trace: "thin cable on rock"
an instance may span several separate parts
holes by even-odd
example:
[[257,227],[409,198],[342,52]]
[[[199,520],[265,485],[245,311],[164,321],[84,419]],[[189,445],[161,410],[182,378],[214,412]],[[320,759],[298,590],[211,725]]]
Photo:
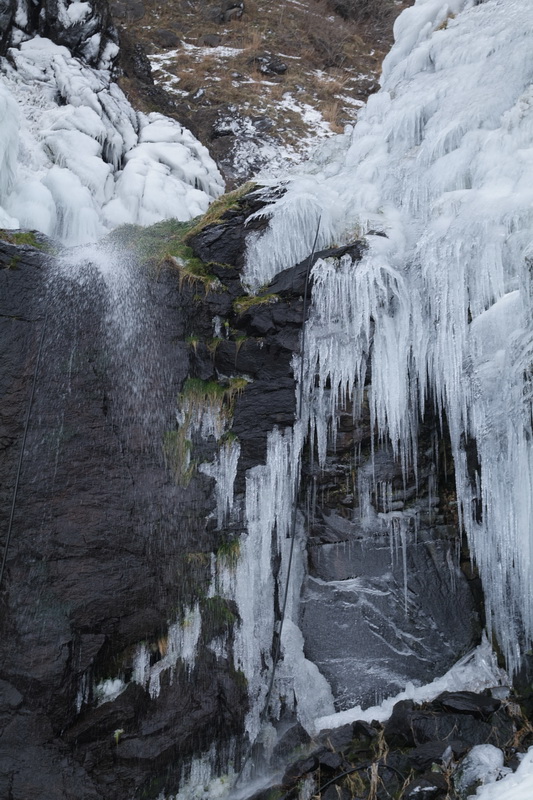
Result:
[[17,470],[10,514],[2,562],[0,569],[0,587],[1,587],[6,565],[8,552],[11,538],[15,510],[22,465],[23,461],[28,430],[35,392],[37,377],[39,369],[48,317],[48,309],[47,307],[40,336],[40,337],[30,397],[28,403],[22,441]]

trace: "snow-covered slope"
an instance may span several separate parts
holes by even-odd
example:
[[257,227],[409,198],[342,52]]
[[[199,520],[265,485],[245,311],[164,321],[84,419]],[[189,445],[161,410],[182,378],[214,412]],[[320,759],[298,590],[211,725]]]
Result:
[[169,217],[187,220],[206,211],[210,201],[223,192],[223,181],[206,148],[177,122],[162,115],[136,113],[107,70],[91,68],[72,56],[67,48],[37,36],[9,50],[8,57],[0,61],[0,226],[9,228],[24,227],[35,228],[70,245],[94,241],[116,225],[127,223],[150,224]]
[[367,233],[370,250],[356,268],[348,259],[338,271],[324,261],[315,267],[314,308],[307,340],[306,391],[315,396],[310,412],[323,454],[327,424],[343,391],[361,401],[368,366],[372,374],[371,412],[378,434],[387,435],[405,464],[416,460],[416,428],[428,400],[436,404],[448,422],[456,467],[458,505],[484,585],[489,628],[494,627],[512,670],[533,638],[532,558],[533,466],[533,325],[531,321],[533,242],[533,8],[530,0],[420,0],[398,18],[395,29],[396,44],[384,64],[381,91],[370,98],[353,131],[328,142],[325,150],[300,176],[288,181],[286,194],[267,209],[272,224],[264,236],[250,235],[247,272],[251,287],[263,286],[278,271],[308,255],[320,219],[319,247]]

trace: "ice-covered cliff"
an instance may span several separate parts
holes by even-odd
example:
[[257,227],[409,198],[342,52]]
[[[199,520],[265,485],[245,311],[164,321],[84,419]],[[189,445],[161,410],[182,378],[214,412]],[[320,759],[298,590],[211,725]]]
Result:
[[317,432],[320,452],[324,454],[327,429],[342,396],[362,402],[366,373],[372,373],[370,404],[374,429],[380,437],[388,437],[405,466],[416,463],[417,428],[428,404],[434,404],[449,427],[455,464],[459,512],[484,584],[489,626],[493,625],[511,668],[516,668],[533,635],[531,509],[533,493],[531,266],[533,227],[533,63],[531,59],[533,8],[528,0],[420,0],[396,20],[396,44],[384,63],[381,91],[370,98],[354,129],[328,144],[303,174],[288,181],[285,194],[267,209],[271,228],[249,240],[247,269],[250,286],[257,287],[309,251],[319,218],[321,243],[345,240],[356,231],[368,238],[369,250],[361,263],[354,266],[348,258],[338,270],[325,262],[317,265],[306,367],[306,392],[313,396],[311,422]]

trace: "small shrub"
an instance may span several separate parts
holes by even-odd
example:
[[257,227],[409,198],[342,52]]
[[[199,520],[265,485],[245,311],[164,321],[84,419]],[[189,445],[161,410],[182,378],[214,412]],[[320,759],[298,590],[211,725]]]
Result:
[[254,182],[248,182],[233,191],[224,194],[217,198],[209,207],[206,213],[201,217],[196,219],[186,232],[183,241],[189,240],[210,224],[214,224],[220,221],[226,211],[236,208],[241,197],[252,191],[255,186]]

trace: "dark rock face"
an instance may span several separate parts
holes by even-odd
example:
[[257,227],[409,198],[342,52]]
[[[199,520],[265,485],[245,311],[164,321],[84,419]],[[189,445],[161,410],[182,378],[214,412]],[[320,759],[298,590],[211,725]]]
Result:
[[142,0],[111,0],[110,4],[110,8],[113,18],[118,20],[135,21],[142,19],[145,13],[145,7]]
[[16,0],[0,0],[0,55],[5,54],[10,38],[10,34],[14,15],[16,8]]
[[[442,674],[477,643],[481,632],[479,602],[459,564],[456,520],[446,494],[453,490],[453,478],[438,467],[438,422],[428,417],[420,431],[418,475],[403,476],[400,466],[385,446],[372,448],[369,412],[355,422],[349,408],[340,415],[337,439],[331,445],[325,469],[319,469],[310,462],[304,464],[301,510],[308,530],[308,573],[303,589],[300,626],[305,639],[305,656],[315,663],[331,685],[338,708],[374,705],[382,697],[399,692],[410,679],[425,683]],[[257,457],[263,458],[267,435],[274,425],[291,426],[295,411],[295,390],[291,364],[293,353],[299,352],[308,259],[278,275],[260,297],[238,313],[238,270],[243,262],[247,217],[261,207],[253,194],[245,198],[239,210],[228,212],[220,222],[207,228],[191,242],[194,251],[222,281],[227,289],[219,299],[205,299],[211,309],[229,321],[229,328],[247,335],[238,351],[231,338],[221,341],[212,360],[212,374],[201,344],[196,350],[194,367],[204,378],[237,370],[251,377],[253,381],[237,402],[232,430],[238,435],[242,450],[240,469],[249,468]],[[339,258],[348,253],[357,263],[364,251],[364,242],[355,242],[350,245],[317,253],[315,258]]]
[[[210,479],[198,474],[187,489],[178,487],[163,455],[162,438],[172,425],[177,394],[189,367],[183,332],[186,319],[176,277],[168,273],[143,280],[135,312],[158,317],[121,330],[121,308],[97,275],[89,274],[79,282],[56,272],[52,262],[33,249],[2,245],[1,254],[0,482],[1,530],[6,531],[26,410],[36,365],[37,345],[47,309],[46,328],[2,591],[1,655],[6,721],[1,741],[3,781],[10,786],[13,800],[36,798],[129,798],[148,788],[153,777],[163,774],[169,787],[179,779],[180,759],[208,747],[213,738],[227,739],[239,731],[246,706],[246,689],[228,664],[199,643],[203,654],[192,670],[179,665],[162,674],[160,696],[151,700],[145,688],[131,681],[116,700],[97,705],[91,688],[106,677],[127,676],[135,643],[151,642],[157,659],[157,642],[164,639],[173,616],[190,603],[204,580],[205,565],[184,564],[185,553],[211,550],[214,544],[205,522],[213,505]],[[21,736],[36,749],[20,758]],[[118,325],[107,323],[111,310]],[[123,730],[118,743],[113,737],[117,729]],[[123,358],[130,347],[135,359]]]

